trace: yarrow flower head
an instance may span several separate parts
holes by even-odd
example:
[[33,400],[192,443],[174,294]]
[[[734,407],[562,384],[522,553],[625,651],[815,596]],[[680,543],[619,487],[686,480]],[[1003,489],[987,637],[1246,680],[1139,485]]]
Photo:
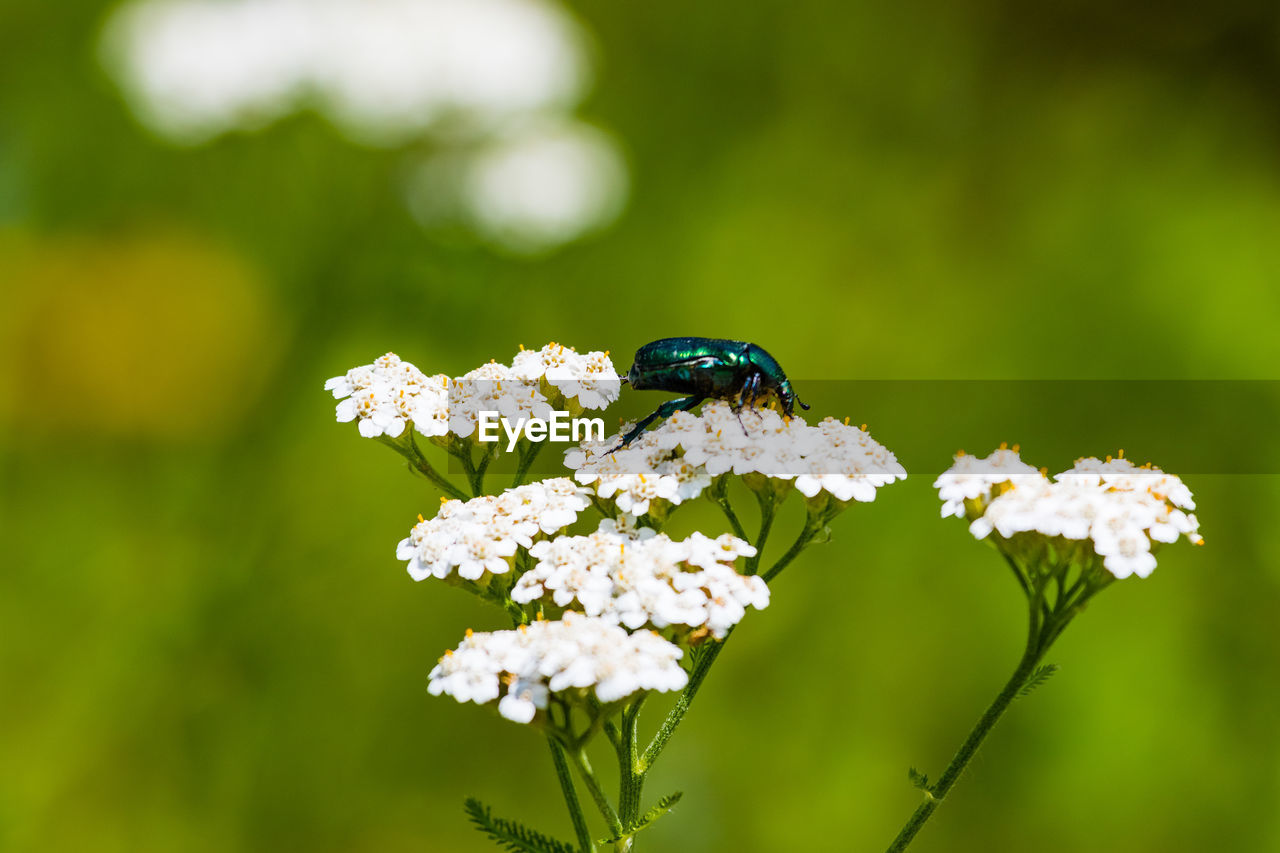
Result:
[[481,411],[495,411],[508,418],[547,418],[556,407],[578,414],[587,409],[603,409],[619,397],[620,380],[606,352],[578,353],[572,348],[550,343],[540,350],[521,350],[511,366],[492,361],[453,379],[442,373],[430,377],[392,353],[326,381],[325,386],[338,399],[337,418],[340,423],[357,420],[361,436],[398,438],[410,422],[419,433],[443,443],[450,434],[462,438],[475,436]]
[[536,538],[555,533],[573,523],[590,504],[585,489],[566,478],[554,478],[514,488],[496,496],[483,496],[466,501],[456,500],[443,501],[435,518],[420,521],[397,546],[396,558],[407,561],[408,572],[415,581],[430,577],[485,582],[487,576],[506,574],[519,547],[530,548]]
[[648,626],[656,629],[677,628],[680,635],[721,639],[745,614],[746,606],[762,609],[769,604],[769,588],[760,577],[739,575],[734,566],[737,558],[755,556],[756,548],[728,533],[714,539],[698,533],[677,542],[648,528],[629,528],[606,518],[595,533],[585,536],[565,536],[535,543],[529,552],[539,562],[519,579],[510,595],[520,604],[544,599],[561,608],[573,608],[633,630]]
[[602,410],[619,398],[621,381],[607,351],[595,351],[580,355],[575,349],[552,342],[538,350],[521,350],[513,360],[510,373],[524,380],[541,381],[544,392],[576,413],[582,410]]
[[490,703],[497,701],[499,714],[518,723],[533,723],[555,697],[570,704],[584,704],[592,697],[608,706],[642,691],[667,692],[682,689],[689,678],[678,663],[683,653],[679,647],[649,630],[632,633],[607,621],[570,612],[557,622],[537,621],[514,630],[469,634],[455,650],[446,653],[429,675],[429,693],[450,695],[460,702]]
[[1011,448],[1004,444],[985,458],[968,455],[961,451],[955,457],[953,466],[937,478],[934,485],[943,501],[942,515],[975,518],[981,515],[992,497],[1020,482],[1037,483],[1045,478],[1042,472],[1021,460],[1018,446]]
[[754,489],[792,485],[809,500],[872,501],[879,487],[907,477],[897,458],[862,429],[829,417],[814,427],[798,417],[785,417],[770,408],[752,408],[736,412],[728,402],[715,400],[704,403],[700,413],[677,412],[657,427],[642,434],[624,449],[608,452],[620,442],[616,436],[602,442],[587,442],[567,452],[565,462],[579,482],[593,485],[599,497],[615,500],[620,510],[636,515],[645,513],[651,500],[660,499],[675,504],[698,495],[718,477],[730,474],[740,476]]
[[566,452],[565,465],[576,470],[575,478],[585,485],[592,485],[597,495],[606,500],[612,500],[622,512],[634,516],[641,516],[649,512],[662,517],[671,506],[698,497],[711,483],[712,479],[704,467],[690,464],[678,451],[656,446],[642,439],[623,450],[612,453],[606,452],[618,443],[617,436],[602,440],[588,440]]
[[339,423],[357,420],[360,434],[366,437],[399,437],[410,422],[424,436],[433,437],[445,434],[448,430],[447,402],[449,378],[442,374],[427,376],[411,363],[401,360],[395,353],[388,353],[369,364],[353,368],[342,375],[329,379],[324,385],[339,401],[336,412]]
[[[1129,460],[1082,458],[1070,469],[1050,479],[1038,473],[1034,476],[1023,472],[999,484],[999,493],[976,512],[969,529],[979,540],[995,534],[997,546],[1016,557],[1033,562],[1069,562],[1076,557],[1101,566],[1113,577],[1148,576],[1156,567],[1155,551],[1159,544],[1174,542],[1184,536],[1194,544],[1202,543],[1195,516],[1187,511],[1195,507],[1191,492],[1180,479],[1151,466],[1134,466]],[[944,500],[955,500],[958,476],[954,468],[937,481]],[[1004,468],[1016,470],[1006,459]]]

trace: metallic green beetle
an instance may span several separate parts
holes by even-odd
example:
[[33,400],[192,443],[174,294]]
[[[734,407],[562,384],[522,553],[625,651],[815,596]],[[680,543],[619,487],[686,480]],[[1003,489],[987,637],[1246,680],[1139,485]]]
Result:
[[622,380],[638,390],[662,390],[689,395],[663,404],[655,411],[637,423],[613,450],[623,449],[634,440],[656,419],[668,417],[676,412],[690,410],[708,398],[728,400],[736,412],[772,394],[777,399],[784,414],[791,417],[795,403],[807,410],[808,406],[799,400],[780,365],[767,351],[755,344],[741,341],[695,337],[677,337],[654,341],[640,348],[628,373]]

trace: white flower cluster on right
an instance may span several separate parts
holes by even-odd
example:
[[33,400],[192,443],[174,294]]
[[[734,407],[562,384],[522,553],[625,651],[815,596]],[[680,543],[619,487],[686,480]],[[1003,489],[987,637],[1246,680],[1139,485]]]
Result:
[[496,496],[482,496],[467,501],[455,500],[443,501],[435,518],[420,521],[397,546],[396,558],[407,561],[409,575],[416,581],[431,577],[445,579],[456,573],[460,579],[478,581],[486,575],[505,574],[511,567],[511,562],[519,547],[529,548],[537,535],[554,533],[573,523],[590,504],[585,489],[566,478],[554,478],[514,488]]
[[517,629],[469,634],[455,650],[446,653],[429,675],[429,691],[432,695],[449,694],[460,702],[490,703],[497,699],[499,714],[515,722],[528,723],[547,707],[551,692],[571,701],[590,692],[602,703],[616,702],[643,690],[664,692],[682,689],[689,678],[678,662],[683,653],[679,647],[648,630],[631,633],[607,621],[569,612],[559,621],[537,621]]
[[600,497],[615,500],[620,509],[636,516],[645,513],[656,498],[675,504],[699,495],[715,477],[725,474],[758,475],[779,480],[793,480],[796,488],[809,499],[824,491],[840,502],[874,500],[878,487],[906,478],[906,472],[893,453],[877,442],[863,429],[829,418],[814,426],[797,417],[786,418],[771,408],[746,408],[737,413],[727,401],[711,400],[702,405],[700,413],[678,412],[634,440],[628,447],[610,452],[621,441],[616,435],[601,442],[587,442],[566,452],[566,464],[580,483],[592,484]]
[[1192,543],[1201,544],[1193,497],[1181,479],[1149,465],[1137,466],[1127,459],[1083,458],[1051,480],[1038,471],[1030,473],[1013,450],[1002,449],[984,461],[957,455],[955,466],[941,476],[935,484],[944,500],[944,514],[965,515],[965,501],[970,501],[971,533],[980,540],[994,533],[1006,541],[1025,533],[1088,542],[1106,570],[1117,578],[1150,575],[1157,565],[1153,550],[1157,543],[1172,543],[1184,536]]
[[966,454],[962,451],[955,456],[953,466],[937,478],[934,485],[943,501],[942,516],[964,517],[970,508],[978,514],[996,491],[1007,485],[1022,481],[1037,482],[1045,478],[1042,472],[1021,460],[1016,445],[1011,449],[1004,445],[984,458]]
[[510,595],[519,604],[547,598],[559,607],[577,606],[588,615],[634,630],[647,626],[662,630],[670,626],[701,630],[719,640],[744,617],[747,606],[763,609],[769,604],[769,589],[761,577],[740,575],[734,564],[739,557],[754,556],[756,548],[728,534],[713,539],[697,532],[678,542],[649,528],[621,529],[612,519],[605,519],[596,532],[586,536],[564,536],[535,543],[529,552],[539,563],[519,579]]

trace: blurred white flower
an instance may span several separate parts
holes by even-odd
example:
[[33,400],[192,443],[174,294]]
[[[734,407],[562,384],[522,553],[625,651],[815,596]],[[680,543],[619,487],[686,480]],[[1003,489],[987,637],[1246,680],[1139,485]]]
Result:
[[[1086,542],[1107,571],[1118,578],[1149,575],[1156,566],[1152,543],[1170,543],[1183,536],[1193,543],[1201,544],[1196,517],[1184,510],[1195,508],[1191,493],[1180,479],[1151,466],[1139,467],[1124,459],[1102,461],[1092,458],[1079,459],[1074,467],[1050,480],[1037,472],[1032,477],[1006,458],[1000,468],[1016,472],[1003,482],[1003,490],[982,508],[969,527],[974,536],[981,539],[994,533],[1007,542],[1022,534]],[[939,477],[939,491],[953,495],[958,487],[954,477]],[[1001,475],[975,474],[994,478]]]
[[538,565],[521,576],[510,595],[519,604],[545,599],[562,608],[577,608],[588,614],[634,630],[645,626],[662,629],[672,626],[703,630],[719,640],[745,615],[746,606],[762,609],[769,604],[769,589],[760,577],[739,575],[734,566],[736,559],[755,555],[755,547],[728,534],[712,539],[698,533],[678,542],[647,528],[622,530],[611,520],[605,519],[596,532],[587,536],[563,536],[535,543],[530,550]]
[[413,214],[426,225],[442,215],[460,219],[491,240],[518,251],[538,251],[557,246],[613,222],[625,202],[628,175],[617,146],[609,134],[571,117],[590,83],[585,34],[570,14],[555,0],[130,0],[116,9],[103,30],[105,61],[138,118],[159,135],[177,144],[198,144],[232,131],[259,129],[286,115],[312,108],[327,117],[349,138],[365,144],[399,146],[431,136],[445,150],[407,170],[404,191]]
[[416,582],[431,577],[445,579],[453,575],[464,580],[479,581],[487,575],[505,574],[511,567],[511,560],[519,548],[529,548],[538,537],[556,532],[573,523],[589,503],[583,488],[566,478],[555,478],[510,489],[497,496],[482,496],[467,501],[455,500],[442,501],[440,510],[434,518],[420,521],[397,546],[396,558],[407,561],[408,573]]
[[[533,252],[556,246],[611,224],[622,210],[627,194],[627,170],[615,143],[606,133],[580,122],[562,121],[521,128],[477,149],[462,161],[461,199],[466,215],[477,231],[510,248]],[[426,182],[420,191],[437,192],[439,187]]]
[[498,700],[498,710],[505,718],[522,723],[531,722],[554,693],[571,702],[581,701],[589,691],[602,703],[616,702],[641,691],[667,692],[684,688],[688,676],[678,663],[683,653],[677,646],[648,630],[631,633],[605,621],[570,612],[557,622],[538,621],[514,630],[479,633],[469,632],[457,649],[446,653],[429,675],[429,693],[450,695],[460,702],[488,703]]
[[427,376],[410,363],[403,361],[394,353],[388,353],[371,364],[350,369],[346,374],[329,379],[323,386],[341,401],[337,406],[336,413],[338,422],[357,420],[360,434],[366,437],[385,435],[393,438],[399,436],[410,422],[423,436],[434,437],[445,434],[448,430],[447,403],[449,378],[445,375]]
[[177,141],[200,141],[237,128],[256,127],[304,106],[317,105],[356,140],[404,142],[445,119],[484,129],[499,127],[517,117],[574,105],[585,87],[587,73],[580,29],[558,5],[540,0],[135,0],[120,7],[108,22],[105,35],[115,69],[138,115],[160,133]]

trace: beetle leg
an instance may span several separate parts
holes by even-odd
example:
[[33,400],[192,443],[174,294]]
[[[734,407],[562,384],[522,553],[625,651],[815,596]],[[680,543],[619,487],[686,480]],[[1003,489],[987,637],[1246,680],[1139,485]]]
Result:
[[706,399],[703,395],[693,395],[686,397],[667,401],[660,406],[652,413],[641,420],[626,434],[618,445],[604,454],[612,453],[625,448],[641,434],[642,434],[649,425],[659,418],[666,418],[679,411],[687,411],[695,407]]
[[757,370],[753,374],[751,379],[749,388],[750,392],[750,406],[755,409],[757,402],[760,398],[761,373]]
[[754,409],[759,396],[760,374],[757,369],[744,384],[738,399],[738,406],[735,410],[740,426],[746,436],[749,432],[743,423],[741,416],[741,410],[744,406]]

